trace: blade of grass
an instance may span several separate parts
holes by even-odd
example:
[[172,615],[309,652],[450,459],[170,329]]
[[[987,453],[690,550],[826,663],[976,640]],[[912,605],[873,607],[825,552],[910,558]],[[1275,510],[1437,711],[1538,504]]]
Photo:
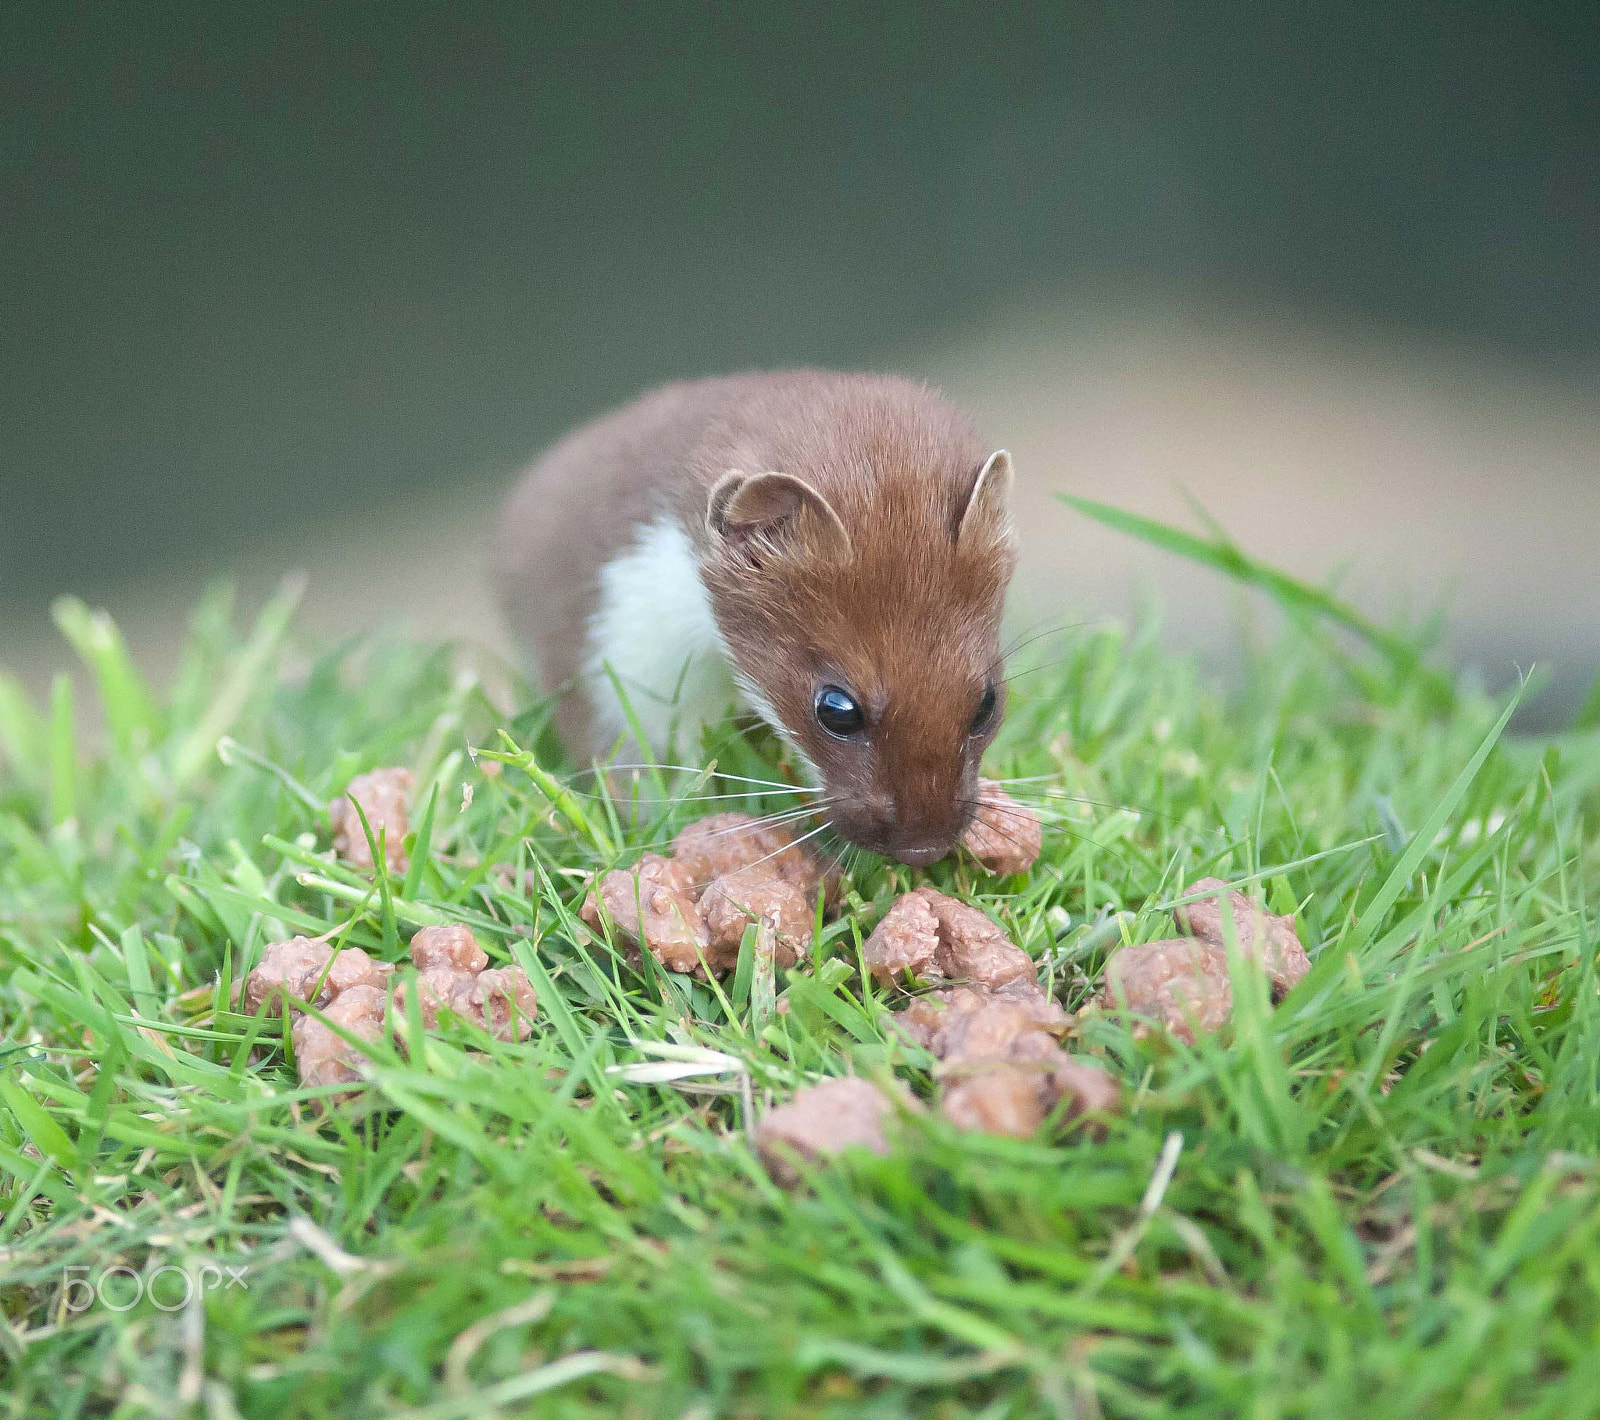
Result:
[[122,933],[120,941],[121,952],[127,970],[131,996],[138,1013],[153,1020],[159,1013],[159,1006],[155,993],[142,931],[138,925],[132,925]]
[[18,779],[31,788],[36,788],[44,774],[48,737],[44,723],[19,683],[11,676],[0,673],[0,757],[9,762]]
[[207,763],[265,675],[274,652],[285,633],[306,584],[303,576],[287,578],[260,614],[248,640],[236,658],[230,672],[198,724],[180,743],[172,760],[172,779],[179,788],[189,783]]
[[92,611],[78,598],[61,597],[52,606],[53,620],[95,679],[113,743],[120,754],[125,756],[154,742],[156,715],[153,699],[129,655],[119,629],[106,611]]
[[1211,568],[1243,584],[1260,588],[1286,609],[1326,619],[1352,632],[1385,657],[1397,672],[1418,677],[1441,704],[1453,704],[1454,692],[1447,679],[1423,665],[1418,649],[1403,638],[1379,626],[1358,611],[1328,593],[1252,558],[1223,534],[1209,540],[1109,504],[1071,494],[1056,493],[1058,499],[1086,517],[1160,549]]
[[423,876],[429,863],[439,788],[437,781],[431,789],[420,821],[415,833],[408,869],[401,890],[401,897],[407,900],[415,900],[419,895],[423,885]]
[[42,1154],[53,1160],[64,1170],[71,1170],[77,1162],[76,1151],[66,1133],[18,1080],[8,1072],[0,1072],[0,1095],[28,1137]]
[[523,750],[502,730],[499,735],[507,747],[505,751],[478,750],[482,757],[500,761],[522,770],[566,821],[592,843],[601,856],[608,860],[615,858],[617,851],[609,834],[589,817],[581,800],[568,791],[551,773],[538,763],[532,752]]
[[1510,700],[1490,731],[1485,735],[1472,756],[1413,837],[1405,853],[1397,860],[1385,881],[1339,947],[1342,954],[1357,952],[1367,942],[1431,850],[1435,840],[1464,796],[1504,731],[1522,697],[1520,689]]
[[77,755],[75,739],[74,686],[70,674],[62,672],[56,675],[52,684],[50,738],[51,818],[56,825],[64,824],[75,816]]

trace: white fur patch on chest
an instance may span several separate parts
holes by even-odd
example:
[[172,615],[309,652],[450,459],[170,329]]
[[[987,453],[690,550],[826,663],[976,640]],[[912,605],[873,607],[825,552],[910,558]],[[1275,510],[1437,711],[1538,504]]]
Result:
[[615,674],[652,749],[662,752],[675,734],[680,751],[694,752],[702,725],[719,720],[737,699],[726,651],[688,538],[676,520],[666,516],[641,528],[632,544],[601,569],[599,605],[590,621],[584,663],[585,680],[597,719],[597,741],[608,744],[632,732],[607,667]]

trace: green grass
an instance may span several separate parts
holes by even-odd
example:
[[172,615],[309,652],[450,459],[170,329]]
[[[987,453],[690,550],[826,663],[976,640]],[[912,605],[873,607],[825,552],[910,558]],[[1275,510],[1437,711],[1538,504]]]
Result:
[[[1096,1056],[1124,1082],[1126,1110],[1103,1135],[1018,1141],[959,1135],[935,1116],[889,1159],[854,1158],[785,1194],[755,1164],[744,1129],[768,1102],[824,1074],[897,1075],[928,1095],[927,1057],[896,1042],[856,946],[907,871],[860,868],[811,962],[777,980],[743,969],[716,989],[587,952],[570,926],[583,871],[719,806],[690,797],[751,787],[731,778],[641,774],[632,806],[562,791],[561,765],[534,717],[506,719],[448,649],[385,642],[308,649],[296,639],[287,596],[238,638],[214,596],[196,615],[189,653],[167,686],[147,687],[113,626],[66,604],[58,617],[88,674],[45,709],[0,680],[0,1415],[1143,1415],[1367,1417],[1594,1414],[1600,1396],[1600,728],[1534,741],[1505,732],[1507,704],[1449,686],[1422,645],[1388,630],[1351,650],[1321,607],[1283,596],[1292,624],[1227,696],[1163,650],[1155,630],[1092,626],[1065,635],[1047,665],[1017,680],[1011,719],[989,761],[1050,805],[1045,856],[1029,878],[1000,882],[941,864],[927,877],[998,914],[1072,1009],[1087,1004],[1116,942],[1171,934],[1169,902],[1207,873],[1252,885],[1277,910],[1297,909],[1312,975],[1270,1012],[1247,998],[1229,1032],[1192,1050],[1134,1039],[1117,1022],[1084,1010],[1072,1047]],[[470,923],[493,957],[525,965],[540,990],[540,1022],[523,1044],[447,1034],[409,1062],[379,1051],[370,1066],[378,1108],[320,1118],[284,1061],[282,1032],[229,1009],[231,985],[268,940],[293,931],[339,930],[344,941],[397,958],[417,925]],[[356,771],[405,763],[420,784],[415,865],[374,887],[330,861],[322,806]],[[726,731],[704,748],[720,771],[769,779],[778,760]],[[188,1268],[203,1291],[167,1271],[148,1298],[126,1272],[86,1309],[63,1276]],[[488,870],[507,861],[536,870],[535,897],[509,890]],[[664,1083],[625,1069],[697,1061],[705,1073]],[[104,749],[82,754],[80,718],[104,723]]]

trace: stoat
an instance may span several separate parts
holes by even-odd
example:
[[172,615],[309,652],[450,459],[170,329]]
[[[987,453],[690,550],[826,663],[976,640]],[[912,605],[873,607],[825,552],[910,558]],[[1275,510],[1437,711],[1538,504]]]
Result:
[[816,773],[834,828],[858,846],[919,866],[943,857],[959,839],[973,812],[978,764],[1005,712],[998,637],[1004,596],[1016,559],[1007,503],[1013,469],[1006,451],[991,452],[959,411],[925,386],[899,377],[797,370],[670,384],[574,432],[542,457],[513,490],[495,535],[494,560],[506,610],[548,690],[561,693],[557,728],[580,756],[605,755],[634,734],[615,687],[620,683],[641,732],[659,752],[671,739],[693,746],[700,727],[740,703],[769,723]]

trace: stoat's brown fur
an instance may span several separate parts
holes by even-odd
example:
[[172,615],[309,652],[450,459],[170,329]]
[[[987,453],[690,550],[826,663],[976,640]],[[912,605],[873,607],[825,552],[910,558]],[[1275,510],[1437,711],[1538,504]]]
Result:
[[[636,711],[645,696],[657,708],[691,682],[708,707],[720,682],[662,671],[701,657],[725,662],[744,699],[796,747],[820,774],[836,828],[858,845],[924,863],[950,849],[970,817],[978,762],[1001,713],[973,728],[987,686],[999,687],[998,624],[1016,553],[1008,515],[1009,458],[988,451],[966,420],[937,394],[899,377],[794,371],[670,385],[576,432],[539,461],[513,493],[497,537],[496,560],[508,613],[535,653],[546,686],[565,689],[558,723],[577,751],[602,754],[623,726],[603,663],[613,664]],[[866,729],[846,740],[830,736],[818,723],[814,704],[821,685],[845,686],[865,711]],[[661,739],[665,710],[641,718],[649,738]],[[657,684],[629,686],[629,671]]]

